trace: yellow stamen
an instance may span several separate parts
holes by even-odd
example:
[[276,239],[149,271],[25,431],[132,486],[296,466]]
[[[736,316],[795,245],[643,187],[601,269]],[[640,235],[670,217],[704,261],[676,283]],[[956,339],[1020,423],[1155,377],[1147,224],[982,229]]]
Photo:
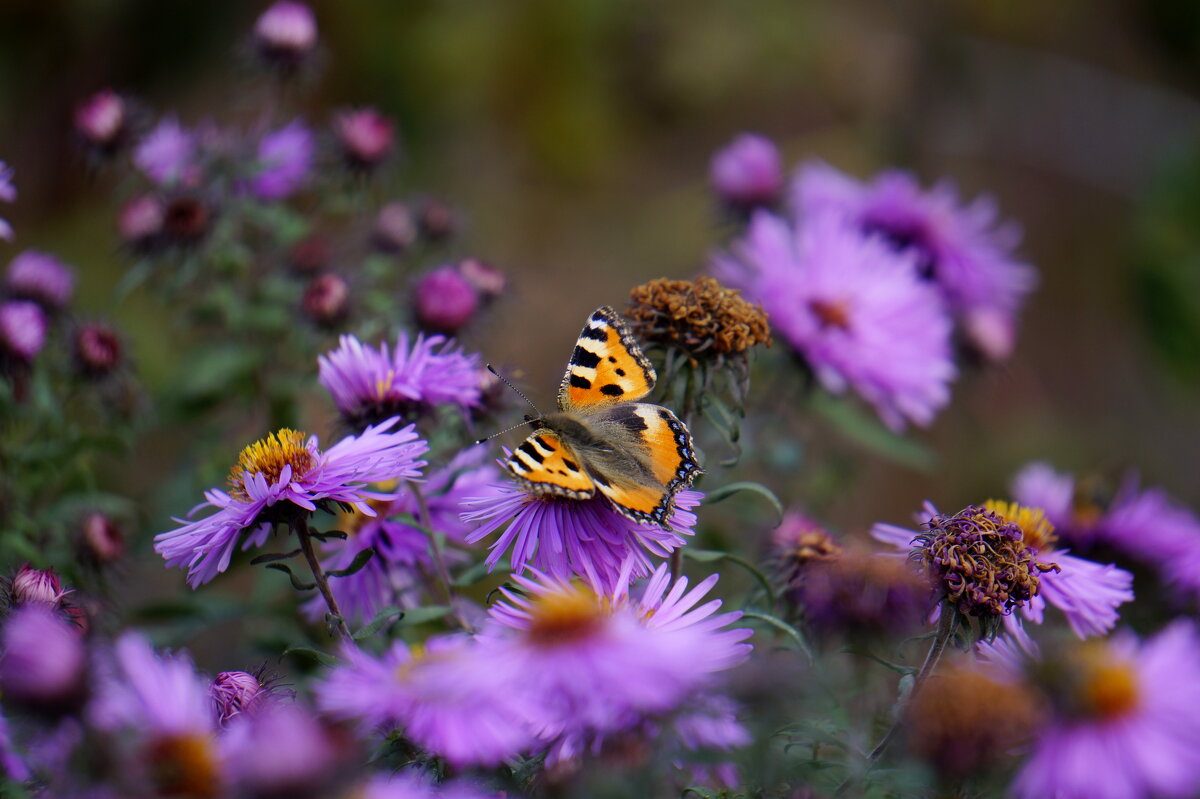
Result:
[[606,606],[593,592],[581,586],[574,585],[537,597],[531,607],[531,625],[527,634],[535,644],[553,646],[584,637],[594,631],[606,614]]
[[396,375],[395,370],[389,369],[385,377],[376,379],[376,396],[377,400],[382,401],[386,399],[388,394],[391,390]]
[[1139,694],[1136,671],[1133,664],[1125,660],[1112,658],[1111,653],[1101,644],[1088,649],[1081,659],[1082,680],[1079,689],[1079,698],[1084,710],[1091,715],[1104,719],[1114,719],[1127,715],[1139,705]]
[[997,500],[988,500],[983,507],[1006,521],[1017,525],[1022,531],[1024,544],[1042,555],[1048,554],[1057,540],[1054,525],[1046,518],[1043,509],[1023,506],[1016,503]]
[[306,448],[307,434],[284,428],[246,447],[241,453],[228,478],[232,496],[243,501],[248,499],[244,481],[244,473],[261,474],[271,484],[278,481],[285,466],[291,466],[293,478],[302,476],[312,469],[316,462],[315,454]]

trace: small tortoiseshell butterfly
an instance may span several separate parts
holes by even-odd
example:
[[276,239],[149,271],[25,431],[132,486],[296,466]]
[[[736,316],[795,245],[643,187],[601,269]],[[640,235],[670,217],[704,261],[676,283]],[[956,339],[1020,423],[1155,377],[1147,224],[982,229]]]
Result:
[[617,511],[634,521],[666,527],[674,509],[674,497],[701,472],[688,428],[669,410],[655,404],[636,402],[654,389],[657,373],[636,342],[626,323],[611,307],[605,306],[592,313],[577,340],[557,397],[558,412],[529,420],[535,431],[510,456],[505,466],[530,493],[588,500],[599,491]]

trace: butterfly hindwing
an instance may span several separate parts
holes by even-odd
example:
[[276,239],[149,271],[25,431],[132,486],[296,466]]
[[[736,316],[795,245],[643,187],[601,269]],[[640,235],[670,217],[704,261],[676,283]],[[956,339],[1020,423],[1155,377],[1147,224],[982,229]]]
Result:
[[611,307],[603,306],[590,316],[581,333],[572,354],[558,394],[558,408],[568,412],[639,400],[652,390],[656,381],[655,370],[640,348],[624,320]]
[[541,429],[531,435],[511,453],[505,465],[526,489],[534,493],[566,497],[572,499],[588,499],[594,495],[596,486],[580,459],[562,439],[559,435],[549,430]]

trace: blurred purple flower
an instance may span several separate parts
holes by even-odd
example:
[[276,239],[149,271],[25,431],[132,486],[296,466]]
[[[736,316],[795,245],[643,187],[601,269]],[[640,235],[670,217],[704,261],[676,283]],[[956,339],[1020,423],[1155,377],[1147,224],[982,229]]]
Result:
[[880,237],[868,236],[829,215],[818,216],[797,230],[775,215],[760,210],[754,214],[745,237],[734,244],[732,253],[715,256],[713,271],[722,282],[744,290],[748,298],[763,305],[775,329],[809,365],[824,388],[838,395],[850,387],[874,406],[885,423],[894,430],[902,430],[907,420],[926,426],[949,400],[949,382],[956,376],[950,346],[951,324],[935,291],[920,282],[915,273],[915,254],[891,250]]
[[194,134],[184,129],[174,117],[166,117],[137,144],[133,154],[134,164],[152,181],[161,187],[176,184],[187,178],[195,166],[197,144]]
[[302,310],[314,323],[323,328],[333,329],[348,316],[350,308],[350,289],[346,280],[337,274],[327,273],[313,278],[306,287],[301,300]]
[[455,334],[470,323],[479,307],[479,296],[474,286],[456,266],[444,265],[429,272],[418,280],[413,291],[413,300],[416,318],[421,328],[438,333]]
[[0,776],[5,776],[17,782],[23,782],[29,780],[32,776],[22,757],[16,751],[14,747],[6,718],[0,713]]
[[278,200],[288,198],[307,183],[311,169],[315,147],[314,136],[300,120],[295,120],[286,126],[263,136],[258,145],[257,158],[257,171],[250,183],[251,191],[259,198],[265,200]]
[[[324,545],[322,559],[328,570],[346,569],[358,554],[368,547],[374,547],[376,554],[356,573],[331,580],[330,584],[339,606],[346,617],[359,623],[367,622],[388,605],[412,606],[416,604],[417,568],[430,563],[429,544],[426,534],[401,519],[419,517],[420,509],[412,485],[398,487],[394,500],[372,504],[378,515],[370,518],[358,512],[341,515],[336,528],[349,534],[345,540],[331,540]],[[429,474],[420,486],[430,518],[429,526],[452,541],[462,543],[470,527],[460,519],[460,505],[464,497],[475,493],[498,478],[498,469],[487,460],[487,447],[477,446],[462,451],[445,466]],[[313,620],[322,618],[328,609],[319,594],[304,604],[304,612]]]
[[317,36],[317,24],[311,9],[305,4],[288,0],[279,0],[262,13],[256,22],[254,29],[255,39],[263,54],[270,58],[281,60],[290,65],[307,55],[315,47]]
[[480,402],[478,355],[464,353],[445,337],[417,335],[411,343],[407,332],[400,332],[393,350],[385,341],[376,348],[364,346],[356,337],[345,335],[339,339],[339,347],[319,357],[319,381],[330,393],[338,409],[351,425],[356,427],[389,416],[398,414],[410,420],[441,405],[469,409]]
[[674,765],[688,774],[688,785],[699,784],[730,789],[737,787],[741,780],[736,766],[731,762],[693,756],[698,752],[727,752],[747,745],[753,741],[751,733],[738,719],[739,705],[721,694],[712,694],[703,697],[670,721],[668,727],[681,748],[674,760]]
[[963,206],[954,187],[945,181],[928,190],[923,190],[911,174],[900,171],[884,171],[868,183],[860,183],[822,162],[810,162],[798,169],[791,196],[794,211],[805,220],[828,213],[848,220],[865,233],[878,233],[897,250],[914,256],[922,275],[936,282],[954,313],[961,317],[986,308],[1011,319],[1028,293],[1036,286],[1037,276],[1032,267],[1015,259],[1013,252],[1022,235],[1015,223],[998,224],[995,203],[983,196]]
[[115,329],[108,325],[96,322],[87,322],[76,328],[73,337],[74,356],[77,369],[85,375],[94,378],[101,378],[113,372],[121,364],[122,352],[121,341]]
[[424,462],[418,458],[428,449],[426,442],[418,438],[411,425],[396,432],[388,432],[399,421],[394,418],[364,430],[360,435],[347,437],[326,451],[319,450],[316,436],[305,439],[302,433],[284,429],[246,448],[230,476],[230,493],[214,488],[205,493],[206,502],[193,509],[192,513],[206,505],[217,510],[207,517],[178,528],[155,536],[155,548],[166,560],[168,566],[188,567],[188,582],[194,589],[227,569],[233,550],[244,532],[249,531],[242,549],[263,545],[272,530],[272,523],[335,504],[347,504],[370,516],[376,514],[366,501],[389,499],[391,495],[367,490],[368,483],[417,477]]
[[503,293],[507,284],[507,278],[504,272],[495,266],[476,258],[466,258],[458,262],[457,267],[458,271],[475,290],[480,297],[487,301],[494,300]]
[[[0,201],[11,203],[17,199],[17,191],[12,181],[13,169],[4,162],[0,160]],[[14,232],[10,224],[7,220],[0,218],[0,239],[11,242],[14,237]]]
[[1067,682],[1065,696],[1056,696],[1057,715],[1041,728],[1012,788],[1020,799],[1136,799],[1165,796],[1193,796],[1200,787],[1200,645],[1191,622],[1176,622],[1141,645],[1131,634],[1121,633],[1102,644],[1096,644],[1064,663]]
[[228,671],[219,673],[209,686],[209,692],[212,699],[217,724],[223,728],[232,719],[259,706],[269,694],[268,690],[263,686],[255,675],[242,671]]
[[4,624],[0,660],[0,690],[5,700],[38,712],[53,714],[79,709],[85,697],[86,656],[81,630],[69,623],[49,606],[42,604],[29,604],[12,611]]
[[411,247],[417,237],[417,224],[410,207],[401,202],[390,202],[382,207],[377,213],[372,235],[373,243],[383,251],[397,254],[405,252]]
[[44,345],[47,328],[47,320],[41,307],[33,302],[16,300],[0,303],[0,350],[19,361],[29,363],[40,352]]
[[335,115],[333,126],[334,132],[346,158],[350,165],[359,168],[370,168],[377,165],[386,158],[392,148],[394,139],[394,123],[373,108],[361,108],[342,111]]
[[105,151],[111,151],[119,142],[126,130],[126,111],[124,99],[111,89],[105,89],[98,92],[76,106],[74,120],[76,132],[88,146]]
[[92,563],[102,565],[114,562],[124,554],[126,545],[125,538],[120,526],[104,512],[94,511],[85,515],[80,524],[82,545],[87,556]]
[[73,271],[53,255],[35,250],[26,250],[14,257],[10,263],[5,278],[5,288],[12,297],[36,301],[49,311],[60,309],[66,306],[72,298],[75,284]]
[[485,793],[469,783],[460,781],[435,784],[430,778],[410,773],[397,773],[377,776],[368,781],[354,796],[358,799],[503,799],[510,794]]
[[220,740],[221,767],[228,780],[237,786],[239,796],[304,798],[330,796],[330,782],[341,759],[341,748],[335,736],[302,707],[291,703],[273,703],[253,713],[240,715],[233,720]]
[[164,230],[166,209],[161,199],[153,194],[144,194],[135,197],[123,204],[119,212],[117,224],[118,233],[125,244],[136,247],[146,246],[154,241]]
[[714,574],[689,591],[685,576],[672,583],[665,563],[657,569],[637,600],[628,595],[628,568],[614,595],[600,597],[584,586],[538,574],[536,578],[513,575],[516,591],[501,587],[502,598],[489,610],[494,621],[479,635],[486,662],[516,666],[524,694],[533,697],[526,711],[547,743],[561,737],[568,740],[628,728],[646,714],[669,712],[710,684],[714,673],[735,667],[750,655],[749,629],[727,629],[742,616],[740,611],[714,615],[723,603],[716,599],[697,605],[719,579]]
[[[586,501],[532,494],[511,483],[497,483],[462,501],[463,521],[478,526],[464,539],[471,545],[508,525],[490,546],[487,564],[493,568],[508,551],[512,570],[518,573],[530,566],[562,581],[578,575],[597,590],[608,594],[621,588],[620,580],[648,576],[653,570],[651,556],[666,558],[686,541],[697,521],[693,510],[703,498],[703,493],[686,489],[675,496],[675,510],[669,520],[670,529],[632,521],[616,511],[608,501],[599,495]],[[630,572],[622,574],[628,564]]]
[[494,765],[532,746],[536,740],[526,720],[527,709],[522,692],[516,690],[519,673],[514,662],[489,658],[468,635],[458,634],[430,637],[422,647],[411,649],[399,640],[379,659],[348,645],[342,652],[347,664],[334,669],[315,689],[319,706],[334,718],[359,720],[367,729],[402,727],[406,737],[456,766]]
[[778,149],[771,140],[761,135],[745,133],[740,135],[713,156],[710,168],[710,180],[718,195],[724,202],[736,208],[749,209],[759,206],[772,206],[779,200],[784,182],[783,167]]

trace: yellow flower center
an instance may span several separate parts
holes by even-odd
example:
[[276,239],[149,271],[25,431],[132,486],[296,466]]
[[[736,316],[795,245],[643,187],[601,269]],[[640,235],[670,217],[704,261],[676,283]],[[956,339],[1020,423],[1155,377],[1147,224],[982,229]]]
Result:
[[149,757],[158,793],[164,796],[179,796],[197,799],[208,799],[219,795],[218,766],[212,740],[205,734],[184,734],[165,737],[154,742],[150,748]]
[[[348,536],[357,534],[367,522],[382,515],[390,505],[392,500],[367,499],[366,503],[377,513],[376,517],[369,516],[356,510],[343,511],[338,514],[338,525],[336,529],[345,532]],[[394,492],[398,483],[397,479],[371,484],[371,490],[381,493],[387,493]]]
[[528,633],[530,640],[537,645],[555,646],[585,637],[595,631],[607,613],[606,605],[591,591],[581,586],[573,585],[536,598],[531,607],[531,623]]
[[228,479],[231,495],[242,502],[249,499],[244,482],[244,473],[261,474],[270,485],[278,482],[285,466],[291,466],[293,478],[302,476],[312,469],[316,462],[315,454],[306,448],[307,435],[302,432],[284,428],[248,446],[242,451],[236,464],[232,467]]
[[1043,509],[1023,506],[1016,503],[997,500],[988,500],[983,506],[989,511],[1020,528],[1025,546],[1035,550],[1042,556],[1051,551],[1058,537],[1052,523],[1046,518]]
[[1088,658],[1080,693],[1080,699],[1086,711],[1095,716],[1105,719],[1119,718],[1130,713],[1138,706],[1139,696],[1136,672],[1132,664],[1126,661],[1101,660],[1103,650]]

